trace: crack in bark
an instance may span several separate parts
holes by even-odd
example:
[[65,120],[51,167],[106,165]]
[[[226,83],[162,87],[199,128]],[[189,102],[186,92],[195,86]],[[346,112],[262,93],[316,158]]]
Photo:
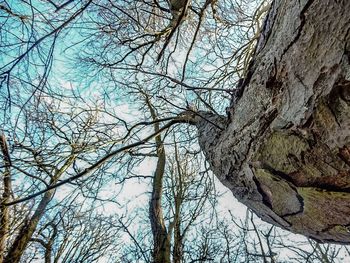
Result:
[[[275,22],[276,15],[278,11],[278,8],[275,9],[275,1],[271,2],[271,6],[267,16],[266,16],[261,34],[260,38],[257,42],[253,53],[252,58],[249,64],[247,72],[244,78],[240,80],[238,85],[237,86],[237,90],[235,98],[235,103],[239,102],[238,101],[242,96],[244,92],[245,88],[249,84],[252,77],[255,71],[254,64],[255,66],[255,59],[254,59],[257,55],[265,46],[271,34],[273,26],[274,26]],[[260,42],[262,37],[264,38],[262,44],[258,42]],[[271,25],[269,22],[272,20],[272,21]],[[273,16],[272,18],[271,20],[271,16]]]
[[280,61],[281,61],[284,56],[289,49],[297,42],[301,35],[303,29],[306,22],[306,19],[305,14],[308,9],[312,4],[315,1],[313,0],[309,0],[305,5],[301,11],[299,16],[300,20],[300,25],[299,25],[297,34],[284,50],[283,50]]
[[[276,221],[274,218],[269,215],[267,215],[268,218],[272,220],[272,221],[276,223],[276,225],[277,225],[285,229],[286,229],[284,225],[283,227],[280,222]],[[292,225],[289,221],[284,218],[281,218],[281,220],[282,220],[289,225],[287,226],[289,227],[293,226]]]
[[[332,181],[329,181],[327,176],[324,176],[308,180],[304,182],[298,182],[298,179],[294,178],[293,178],[292,174],[294,173],[298,173],[301,171],[303,174],[303,166],[301,165],[297,167],[296,166],[297,171],[290,174],[288,174],[278,171],[275,170],[267,164],[263,164],[261,169],[264,169],[275,175],[279,176],[286,181],[292,184],[291,186],[295,187],[297,189],[298,187],[309,188],[316,188],[320,190],[321,191],[327,191],[341,193],[350,193],[350,187],[346,187],[346,188],[339,186],[334,185],[334,181],[332,186]],[[293,163],[298,163],[300,160],[294,155],[291,154],[287,156],[295,162]],[[304,162],[305,165],[305,159],[303,162]],[[336,169],[335,166],[334,169]]]
[[278,7],[276,7],[275,0],[271,3],[270,11],[269,9],[268,14],[265,19],[262,31],[261,32],[261,37],[265,38],[261,40],[264,42],[262,43],[258,43],[260,42],[260,38],[257,44],[256,49],[253,53],[257,53],[265,47],[271,35],[272,30],[275,23],[277,12],[278,14]]
[[319,231],[317,232],[324,233],[325,233],[329,231],[333,228],[339,226],[344,227],[348,229],[350,225],[350,224],[345,224],[347,225],[341,224],[332,224],[326,227],[327,228],[322,229]]

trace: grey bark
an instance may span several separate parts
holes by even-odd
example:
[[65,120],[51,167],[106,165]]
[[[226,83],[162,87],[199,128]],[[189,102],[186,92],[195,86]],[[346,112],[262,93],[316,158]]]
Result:
[[235,105],[229,109],[229,117],[223,130],[217,128],[212,122],[221,122],[223,117],[207,114],[212,121],[200,120],[197,125],[199,132],[199,142],[213,171],[223,184],[227,186],[238,200],[246,205],[265,221],[293,232],[301,234],[323,242],[350,243],[350,50],[350,1],[296,0],[276,0],[272,5],[250,66],[241,88],[243,92],[241,97]]

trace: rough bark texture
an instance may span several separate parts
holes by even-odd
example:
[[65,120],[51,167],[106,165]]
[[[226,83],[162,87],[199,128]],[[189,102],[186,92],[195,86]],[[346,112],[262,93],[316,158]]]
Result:
[[[248,73],[243,83],[244,93],[235,106],[229,109],[230,114],[225,129],[221,130],[205,120],[198,122],[200,144],[215,174],[232,192],[237,199],[249,207],[264,220],[288,230],[325,242],[350,243],[350,51],[350,1],[298,0],[276,0],[272,5]],[[212,115],[208,117],[214,122],[222,122],[222,118]]]

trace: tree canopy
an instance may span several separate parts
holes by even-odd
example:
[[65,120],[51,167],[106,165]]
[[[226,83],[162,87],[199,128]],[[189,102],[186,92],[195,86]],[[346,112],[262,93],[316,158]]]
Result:
[[[64,0],[5,0],[0,2],[0,82],[1,128],[0,151],[0,263],[21,262],[241,262],[342,262],[350,253],[347,246],[319,243],[326,240],[344,244],[350,241],[345,223],[340,227],[338,221],[323,234],[314,232],[312,215],[307,225],[297,219],[288,225],[282,220],[299,212],[299,202],[304,208],[308,199],[297,189],[310,185],[335,192],[345,191],[349,174],[348,121],[349,113],[336,115],[339,128],[331,130],[341,137],[333,139],[345,143],[338,154],[343,162],[327,161],[328,152],[320,147],[309,153],[301,139],[291,140],[306,135],[299,126],[293,124],[305,105],[295,100],[301,94],[288,90],[292,102],[282,95],[282,80],[289,74],[279,67],[285,56],[294,64],[290,36],[297,42],[303,30],[309,5],[318,6],[312,0],[302,4],[296,2],[259,0]],[[305,103],[322,111],[322,92],[339,106],[335,111],[348,113],[348,80],[335,81],[341,100],[331,92],[325,92],[320,88],[337,69],[324,66],[314,90],[316,97]],[[332,179],[303,183],[303,172],[325,170],[324,174],[331,170]],[[318,199],[327,210],[337,202],[346,207],[347,198],[326,199],[323,195]],[[341,44],[348,43],[348,26],[339,22],[339,33],[343,38]],[[295,127],[288,134],[264,132],[274,123],[274,129]],[[311,76],[295,76],[308,93]],[[346,12],[349,5],[341,1],[334,9]],[[318,160],[306,162],[318,154],[322,157],[322,167],[314,165]],[[271,101],[287,106],[276,109],[268,108]],[[301,47],[318,46],[317,38]],[[330,223],[320,215],[320,228]],[[259,86],[259,79],[268,89],[268,93]],[[294,235],[280,228],[308,236]],[[255,143],[256,137],[267,144]],[[233,196],[249,207],[241,206]],[[293,173],[298,164],[300,174]],[[275,50],[275,45],[288,43]],[[296,175],[290,180],[283,175]],[[341,166],[341,173],[332,172]],[[290,201],[279,203],[277,199]]]

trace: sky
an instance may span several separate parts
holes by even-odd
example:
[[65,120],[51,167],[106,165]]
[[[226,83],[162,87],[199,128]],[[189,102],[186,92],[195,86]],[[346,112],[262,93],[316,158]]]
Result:
[[[80,42],[83,38],[81,34],[84,30],[77,24],[59,37],[55,46],[51,70],[48,80],[53,89],[65,94],[70,94],[74,92],[79,92],[85,100],[85,106],[97,104],[105,98],[103,91],[115,88],[114,83],[110,83],[110,79],[103,79],[104,74],[99,75],[97,70],[92,70],[91,74],[87,74],[88,67],[83,63],[79,64],[75,59],[77,55],[83,56],[85,51],[91,47],[86,47],[88,42]],[[124,185],[117,184],[111,179],[108,184],[103,186],[99,198],[115,198],[116,202],[103,202],[103,205],[96,203],[96,213],[107,215],[123,215],[147,208],[149,200],[149,193],[151,189],[150,179],[129,179]],[[144,119],[142,111],[132,98],[125,96],[124,86],[118,83],[114,94],[110,94],[109,106],[121,118],[128,122],[133,123]],[[247,209],[233,197],[232,193],[214,177],[215,187],[219,196],[216,208],[220,215],[230,217],[229,210],[239,220],[245,221],[247,213]],[[135,173],[148,176],[152,176],[156,166],[154,158],[147,158],[134,168]],[[168,72],[172,77],[176,77],[187,54],[183,50],[179,50],[174,53],[174,61],[170,64]],[[207,77],[205,71],[214,68],[213,64],[208,63],[203,66],[203,72],[198,72],[198,68],[193,64],[188,65],[188,71],[193,73],[186,75],[184,81],[190,83],[192,81],[196,84],[201,82],[190,78],[197,73],[199,79]],[[66,185],[57,189],[55,195],[55,201],[63,200],[72,192],[76,192],[76,186]],[[184,105],[183,97],[191,103],[194,98],[193,92],[186,91],[177,96],[171,96],[170,102],[180,105]],[[16,27],[12,27],[13,33],[23,39],[40,38],[40,35],[31,37],[29,29],[19,29],[20,32],[27,32],[22,36],[16,31]],[[205,53],[199,51],[191,53],[191,61],[210,61],[211,57],[199,57]],[[219,110],[222,114],[229,101],[218,98],[216,101],[220,101]],[[115,119],[105,114],[101,114],[101,121],[106,123],[115,121]],[[17,11],[27,10],[19,1],[12,0]],[[140,76],[139,81],[146,86],[153,82],[148,81],[149,76]],[[124,81],[126,77],[129,77],[128,73],[117,71],[116,75],[120,74],[120,82]],[[139,131],[139,137],[142,138],[151,132],[149,128]],[[60,110],[65,111],[69,106],[64,99],[60,105]],[[42,43],[46,52],[50,47],[50,40]],[[85,202],[86,198],[80,197],[83,206],[89,206],[92,202]],[[2,57],[0,61],[4,64],[11,60],[10,57]],[[29,69],[29,79],[33,79],[36,71]],[[46,2],[38,1],[33,2],[39,7],[44,6]],[[33,60],[38,59],[39,54],[36,49],[33,53]],[[291,239],[300,240],[300,236],[288,234]],[[125,131],[114,126],[116,135]],[[18,110],[13,109],[10,116],[18,115]],[[139,226],[135,224],[131,231],[137,231]],[[24,182],[19,180],[14,183],[19,186]],[[78,100],[74,106],[80,106]],[[111,172],[116,167],[109,167]],[[47,102],[51,99],[43,97]],[[198,170],[205,169],[200,166]],[[43,31],[48,30],[44,26]],[[223,62],[218,60],[218,64]],[[156,65],[154,69],[160,66]],[[14,53],[19,50],[15,49]]]

